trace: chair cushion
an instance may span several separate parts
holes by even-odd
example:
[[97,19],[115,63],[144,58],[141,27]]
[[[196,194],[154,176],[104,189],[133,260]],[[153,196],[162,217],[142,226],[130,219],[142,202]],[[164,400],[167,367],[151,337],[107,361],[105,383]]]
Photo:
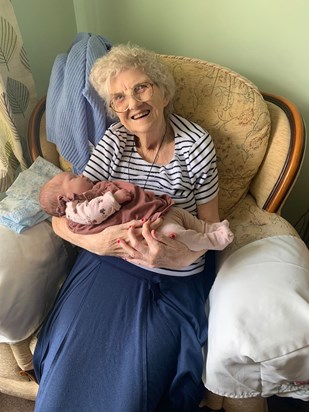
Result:
[[270,213],[258,207],[255,200],[251,195],[247,195],[244,199],[242,199],[234,210],[228,217],[230,223],[230,227],[234,234],[234,241],[225,249],[220,254],[219,261],[224,261],[230,255],[242,247],[257,240],[273,236],[288,235],[299,237],[298,233],[292,225],[278,214],[274,213]]
[[211,133],[217,150],[220,192],[219,196],[221,217],[224,218],[247,193],[251,181],[256,174],[264,157],[267,148],[270,131],[270,117],[267,105],[256,86],[248,80],[236,73],[219,65],[200,60],[174,56],[161,56],[171,68],[177,85],[174,106],[175,112],[198,123]]

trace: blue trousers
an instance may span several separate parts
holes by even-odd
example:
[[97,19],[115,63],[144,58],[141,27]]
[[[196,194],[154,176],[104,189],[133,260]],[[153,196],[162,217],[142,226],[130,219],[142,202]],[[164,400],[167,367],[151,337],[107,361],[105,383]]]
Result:
[[206,253],[207,260],[204,272],[189,277],[174,277],[155,274],[117,258],[97,256],[86,251],[82,251],[61,290],[53,308],[40,333],[34,356],[35,372],[40,384],[35,408],[35,412],[102,412],[193,412],[198,405],[203,395],[204,388],[201,379],[203,365],[202,350],[207,338],[207,322],[204,306],[214,278],[214,253]]

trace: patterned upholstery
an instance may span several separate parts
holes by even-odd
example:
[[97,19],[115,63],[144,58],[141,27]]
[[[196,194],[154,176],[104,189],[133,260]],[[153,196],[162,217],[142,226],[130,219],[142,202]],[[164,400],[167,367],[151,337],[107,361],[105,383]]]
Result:
[[270,117],[267,105],[265,101],[255,85],[248,80],[233,72],[218,65],[195,59],[181,57],[165,56],[164,58],[172,70],[177,85],[174,106],[175,112],[199,124],[209,131],[214,140],[218,158],[217,162],[220,182],[220,203],[221,217],[225,218],[228,214],[247,193],[251,182],[262,162],[267,148],[270,131]]
[[[221,260],[225,259],[241,247],[258,239],[276,235],[287,235],[298,236],[292,226],[276,213],[270,213],[265,210],[267,201],[284,169],[290,148],[290,126],[286,114],[275,104],[266,102],[256,86],[247,79],[232,71],[213,63],[184,57],[162,55],[162,59],[169,65],[175,77],[177,88],[174,105],[175,112],[198,123],[211,133],[216,147],[220,185],[219,201],[221,218],[228,218],[235,235],[235,240],[221,255]],[[248,410],[255,412],[267,412],[266,402],[262,398],[242,399],[225,398],[208,392],[205,397],[205,403],[216,408],[224,407],[227,412],[238,412]],[[67,170],[71,166],[65,160],[60,158],[54,145],[46,142],[44,116],[32,121],[40,123],[39,139],[43,156]],[[38,155],[39,151],[36,147],[32,152],[32,161]],[[2,355],[0,344],[0,365]],[[17,389],[18,396],[23,396]],[[296,179],[294,174],[292,180]]]
[[[219,196],[220,218],[229,218],[232,230],[236,233],[235,240],[223,253],[225,257],[242,246],[255,240],[278,234],[291,234],[297,236],[296,232],[291,225],[278,215],[265,212],[250,193],[252,183],[254,195],[263,189],[267,171],[263,175],[263,181],[259,182],[256,177],[259,170],[265,159],[265,154],[269,149],[269,143],[273,137],[273,132],[271,128],[271,119],[268,105],[255,85],[245,78],[234,72],[219,65],[200,60],[174,56],[163,56],[164,61],[168,64],[173,73],[177,85],[174,106],[175,112],[200,124],[212,135],[216,147],[220,189]],[[286,141],[280,146],[284,159],[287,151]],[[277,122],[282,122],[286,128],[285,119],[283,115]],[[267,175],[274,185],[275,173],[273,180],[269,171]],[[277,168],[273,158],[273,168]]]

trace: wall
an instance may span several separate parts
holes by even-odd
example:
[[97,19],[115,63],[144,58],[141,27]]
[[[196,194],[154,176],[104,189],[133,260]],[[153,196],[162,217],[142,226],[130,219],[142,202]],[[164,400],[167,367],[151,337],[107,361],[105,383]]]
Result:
[[11,0],[13,5],[23,38],[24,43],[31,66],[36,85],[37,92],[39,97],[45,95],[47,90],[49,77],[52,65],[56,55],[62,52],[66,52],[76,33],[76,22],[72,0]]
[[[54,0],[50,2],[46,0],[13,0],[29,54],[34,69],[42,67],[34,73],[41,85],[46,84],[43,75],[48,78],[50,67],[50,57],[55,54],[56,48],[58,53],[66,49],[70,35],[74,30],[71,16],[75,13],[77,32],[84,31],[105,35],[114,43],[132,41],[161,53],[184,55],[213,61],[233,69],[255,82],[261,90],[283,95],[295,102],[309,125],[309,21],[309,2],[305,0],[253,0],[249,1],[239,0],[102,0]],[[290,196],[283,209],[283,215],[293,223],[309,206],[309,192],[306,177],[309,173],[309,148],[298,180]],[[47,32],[51,35],[49,51],[41,48],[42,34]],[[60,25],[52,26],[60,18]],[[74,5],[74,13],[70,10]],[[38,53],[38,49],[42,55],[42,59]]]

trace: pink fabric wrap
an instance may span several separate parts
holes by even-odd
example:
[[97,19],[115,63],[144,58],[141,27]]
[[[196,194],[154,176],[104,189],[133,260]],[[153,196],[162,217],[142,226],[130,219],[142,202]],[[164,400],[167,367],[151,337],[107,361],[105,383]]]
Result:
[[126,189],[133,195],[131,201],[125,203],[121,205],[121,209],[106,220],[98,225],[84,225],[69,221],[68,220],[68,225],[71,231],[84,234],[97,233],[109,226],[115,225],[127,222],[134,219],[140,219],[144,218],[152,221],[162,216],[173,206],[174,202],[170,196],[163,194],[159,196],[150,191],[145,190],[138,186],[128,182],[122,181],[106,181],[96,183],[92,189],[74,198],[90,200],[109,191],[113,193],[120,189]]

